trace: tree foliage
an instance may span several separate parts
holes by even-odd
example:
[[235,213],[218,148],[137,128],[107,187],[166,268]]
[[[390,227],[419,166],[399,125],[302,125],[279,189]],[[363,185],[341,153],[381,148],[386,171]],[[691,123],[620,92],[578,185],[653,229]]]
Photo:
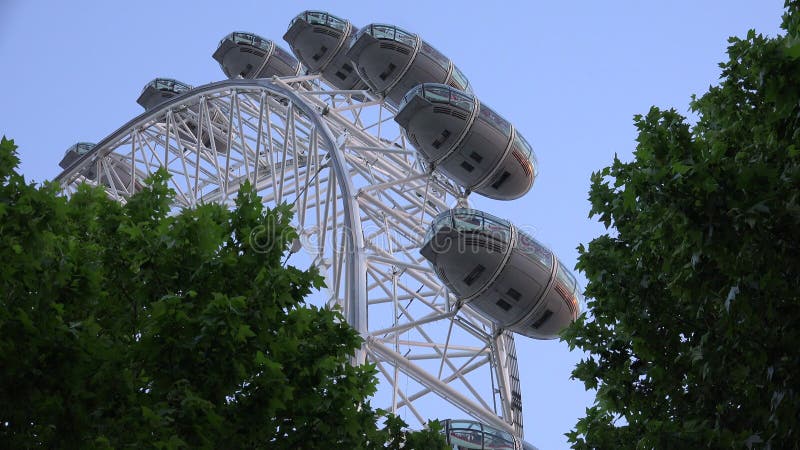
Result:
[[800,444],[800,169],[800,6],[790,1],[782,26],[786,34],[772,39],[750,31],[744,39],[731,38],[719,85],[692,101],[692,109],[700,118],[694,126],[673,110],[653,109],[634,120],[639,133],[633,162],[617,160],[592,176],[591,213],[611,230],[580,249],[579,266],[589,280],[586,290],[592,317],[581,319],[563,335],[568,343],[589,353],[572,374],[589,388],[597,390],[595,403],[568,436],[574,448],[799,448]]
[[375,391],[375,367],[348,365],[349,358],[362,342],[338,312],[304,305],[303,298],[323,283],[315,269],[304,271],[281,263],[296,234],[289,225],[292,213],[287,205],[265,210],[254,190],[244,186],[232,211],[213,203],[175,213],[170,210],[174,194],[167,188],[165,172],[155,173],[144,190],[121,205],[107,198],[102,190],[82,187],[70,198],[58,197],[56,185],[34,186],[18,174],[14,142],[3,138],[0,148],[0,431],[3,448],[259,448],[282,449],[347,448],[416,448],[441,448],[444,441],[436,429],[407,434],[400,419],[389,416],[385,429],[376,424],[385,413],[373,409],[366,399]]

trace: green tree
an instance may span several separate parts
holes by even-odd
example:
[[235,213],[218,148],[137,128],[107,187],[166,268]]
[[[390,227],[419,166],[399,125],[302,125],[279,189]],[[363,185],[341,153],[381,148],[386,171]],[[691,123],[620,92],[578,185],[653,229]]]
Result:
[[800,447],[800,214],[800,6],[789,1],[782,25],[787,34],[769,39],[751,30],[744,39],[731,38],[719,85],[691,103],[699,119],[693,127],[676,111],[652,108],[647,115],[634,117],[639,135],[632,163],[614,159],[613,164],[592,175],[591,211],[610,231],[581,248],[578,266],[588,277],[586,292],[591,313],[564,332],[564,340],[588,353],[572,373],[590,389],[597,389],[595,403],[568,436],[574,448],[796,448]]
[[101,190],[82,187],[69,198],[59,197],[56,185],[34,186],[16,172],[18,160],[13,142],[3,138],[0,148],[0,376],[0,446],[11,448],[192,448],[349,449],[398,448],[403,442],[420,443],[418,448],[442,448],[444,441],[435,428],[409,434],[401,420],[390,416],[384,429],[376,424],[386,413],[372,409],[367,399],[375,390],[375,367],[348,365],[349,358],[362,342],[338,312],[304,305],[303,298],[323,283],[316,270],[303,271],[281,262],[296,234],[290,226],[291,212],[287,204],[266,210],[255,191],[246,186],[240,192],[233,211],[211,204],[172,213],[173,193],[167,188],[165,172],[155,173],[144,190],[122,204],[109,200]]

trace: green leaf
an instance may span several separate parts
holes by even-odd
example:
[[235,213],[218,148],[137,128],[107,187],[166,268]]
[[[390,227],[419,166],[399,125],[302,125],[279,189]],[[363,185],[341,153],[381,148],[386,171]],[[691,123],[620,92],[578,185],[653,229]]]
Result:
[[236,340],[242,342],[246,341],[249,338],[257,336],[250,328],[248,324],[242,324],[238,326],[238,331],[236,335]]
[[790,58],[795,59],[800,58],[800,38],[797,36],[789,36],[786,40],[784,52]]

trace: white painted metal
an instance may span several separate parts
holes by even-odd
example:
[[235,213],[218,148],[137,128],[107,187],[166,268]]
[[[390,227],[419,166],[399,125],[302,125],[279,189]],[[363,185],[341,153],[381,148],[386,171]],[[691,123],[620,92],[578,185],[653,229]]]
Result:
[[[122,202],[143,185],[144,177],[162,167],[172,175],[170,186],[175,190],[177,207],[192,207],[203,201],[232,204],[239,186],[247,180],[257,188],[265,203],[293,203],[304,256],[292,256],[293,264],[314,264],[325,274],[328,287],[324,303],[341,309],[346,319],[366,340],[354,361],[375,363],[382,381],[373,403],[419,422],[462,415],[458,410],[522,438],[520,390],[513,336],[498,329],[450,295],[417,250],[432,218],[445,209],[466,203],[465,193],[453,183],[422,165],[393,122],[394,111],[368,92],[332,90],[316,76],[303,76],[263,80],[228,80],[195,88],[131,120],[99,143],[56,178],[68,194],[80,183],[103,184],[111,197]],[[90,181],[81,174],[94,163],[98,176]]]

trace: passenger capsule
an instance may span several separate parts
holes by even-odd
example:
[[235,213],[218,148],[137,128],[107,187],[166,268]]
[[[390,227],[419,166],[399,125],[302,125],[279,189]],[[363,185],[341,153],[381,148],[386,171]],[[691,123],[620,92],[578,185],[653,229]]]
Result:
[[464,303],[502,328],[537,339],[554,339],[558,333],[578,316],[580,294],[576,279],[547,248],[508,222],[480,211],[468,209],[453,209],[435,217],[420,253],[431,263],[440,280]]
[[460,420],[446,419],[443,424],[443,431],[448,444],[452,448],[465,450],[470,449],[481,450],[485,449],[498,450],[519,450],[518,440],[511,434],[507,432],[479,422],[471,420]]
[[[122,156],[112,153],[104,156],[104,167],[101,168],[99,183],[119,191],[122,191],[130,189],[131,178],[130,173],[130,162],[125,160]],[[90,152],[96,145],[95,143],[85,142],[78,142],[67,149],[64,156],[58,165],[63,169],[67,169],[73,165],[80,157]],[[89,180],[98,182],[96,158],[91,163],[86,165],[79,173]],[[134,182],[134,191],[139,191],[142,187],[141,181],[146,176],[137,169],[137,178]]]
[[365,85],[356,72],[347,55],[350,42],[355,35],[357,30],[350,22],[322,11],[305,11],[293,19],[288,30],[283,37],[290,46],[293,52],[310,73],[320,73],[325,80],[336,88],[344,90],[354,90],[367,89]]
[[[173,79],[165,78],[157,78],[146,84],[137,102],[148,111],[168,100],[191,90],[192,86]],[[210,122],[203,121],[204,126],[201,138],[204,146],[209,149],[214,149],[218,152],[227,152],[228,119],[223,112],[216,108],[209,108],[206,113],[210,115]],[[177,123],[176,130],[181,139],[185,141],[196,141],[196,136],[198,132],[197,119],[199,111],[195,105],[184,111],[175,112]],[[213,147],[210,135],[214,134]],[[207,127],[209,123],[213,126],[211,130]]]
[[371,24],[361,29],[355,37],[347,55],[352,61],[359,75],[375,93],[383,95],[386,102],[394,106],[399,104],[404,94],[415,85],[431,82],[447,84],[464,91],[471,91],[468,80],[452,61],[418,36],[391,25]]
[[[80,157],[89,152],[95,147],[96,143],[84,142],[78,142],[67,149],[63,158],[59,163],[59,166],[63,169],[67,169],[75,163]],[[92,181],[96,177],[94,165],[89,165],[80,173]]]
[[442,84],[425,83],[414,87],[404,96],[394,120],[403,128],[405,135],[427,162],[443,172],[463,187],[493,199],[508,200],[519,198],[529,191],[538,173],[538,165],[531,147],[513,125],[471,94]]
[[222,39],[217,49],[212,56],[220,65],[226,76],[230,79],[241,77],[246,79],[261,78],[268,78],[274,76],[293,76],[299,74],[301,67],[299,62],[288,52],[271,41],[254,34],[242,32],[233,32]]
[[137,101],[145,110],[149,110],[172,98],[192,89],[192,86],[173,79],[165,78],[156,78],[145,85]]

